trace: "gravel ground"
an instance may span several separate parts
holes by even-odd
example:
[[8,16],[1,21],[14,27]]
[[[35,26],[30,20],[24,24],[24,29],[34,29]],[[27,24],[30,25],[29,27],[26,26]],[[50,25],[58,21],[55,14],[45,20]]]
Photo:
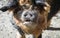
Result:
[[[42,34],[42,38],[60,38],[60,30],[52,30],[54,31],[49,30],[45,30]],[[52,18],[50,27],[60,28],[60,11]]]
[[[16,34],[17,30],[13,27],[13,24],[12,19],[13,21],[12,17],[12,13],[9,13],[9,11],[4,12],[0,11],[0,38],[16,38]],[[47,30],[43,32],[42,37],[43,38],[60,38],[60,31],[47,31]],[[58,14],[55,15],[57,16],[54,16],[51,22],[51,27],[60,27],[60,10]],[[0,8],[8,3],[8,1],[6,0],[0,0]]]

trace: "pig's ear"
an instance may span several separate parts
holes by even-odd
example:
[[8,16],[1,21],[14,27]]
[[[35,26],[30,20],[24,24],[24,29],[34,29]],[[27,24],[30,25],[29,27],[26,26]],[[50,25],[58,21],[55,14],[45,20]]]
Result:
[[45,6],[45,4],[46,0],[32,0],[32,3],[35,5],[40,5]]
[[0,7],[0,10],[4,12],[8,10],[13,9],[16,7],[18,2],[16,1],[18,0],[10,0],[7,5],[2,7],[1,9]]
[[43,0],[35,0],[36,5],[45,5],[45,2],[47,1]]

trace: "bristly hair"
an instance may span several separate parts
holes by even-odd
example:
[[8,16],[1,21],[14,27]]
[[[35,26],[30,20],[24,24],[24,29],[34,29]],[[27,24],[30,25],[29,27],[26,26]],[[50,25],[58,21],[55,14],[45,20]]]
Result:
[[47,19],[48,17],[48,21],[57,13],[60,8],[60,1],[56,0],[53,0],[50,5],[51,5],[50,14],[49,12]]

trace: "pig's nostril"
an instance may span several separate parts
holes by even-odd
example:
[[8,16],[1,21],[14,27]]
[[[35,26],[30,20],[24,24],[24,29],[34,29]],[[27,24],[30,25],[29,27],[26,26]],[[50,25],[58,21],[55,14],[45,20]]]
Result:
[[26,17],[27,15],[28,14],[23,15]]
[[30,14],[31,17],[34,15]]

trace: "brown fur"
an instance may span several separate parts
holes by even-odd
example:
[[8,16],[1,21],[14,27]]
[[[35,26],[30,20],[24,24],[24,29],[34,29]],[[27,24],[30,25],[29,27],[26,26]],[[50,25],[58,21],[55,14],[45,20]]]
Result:
[[[39,11],[38,15],[39,13],[38,19],[38,23],[37,21],[38,25],[37,24],[36,28],[32,29],[27,27],[22,24],[21,23],[20,18],[19,20],[18,14],[14,14],[14,19],[17,25],[24,31],[28,33],[33,33],[31,34],[35,35],[36,38],[43,32],[41,31],[47,28],[48,25],[49,27],[50,21],[47,22],[47,18],[49,10],[50,10],[50,6],[46,3],[46,7],[45,5],[44,10],[40,11],[40,9],[37,11]],[[32,3],[27,1],[29,0],[27,0],[23,1],[25,0],[21,0],[19,1],[20,5],[26,4],[30,5]],[[40,13],[41,11],[41,15]]]

